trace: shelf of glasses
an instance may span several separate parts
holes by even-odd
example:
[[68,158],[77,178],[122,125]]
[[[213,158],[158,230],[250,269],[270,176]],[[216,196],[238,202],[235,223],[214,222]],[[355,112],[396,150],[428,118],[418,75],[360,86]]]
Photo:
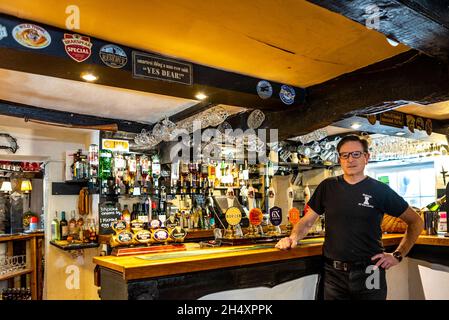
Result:
[[7,274],[0,275],[0,281],[8,280],[9,279],[26,274],[33,272],[33,270],[28,268],[26,269],[18,270],[13,272],[5,273]]

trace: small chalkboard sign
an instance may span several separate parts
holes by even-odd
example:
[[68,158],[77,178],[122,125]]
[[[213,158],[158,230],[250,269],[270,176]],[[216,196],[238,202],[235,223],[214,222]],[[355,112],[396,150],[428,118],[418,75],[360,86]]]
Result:
[[115,233],[111,226],[113,222],[121,219],[121,213],[118,209],[116,204],[112,202],[99,203],[99,235],[105,235]]

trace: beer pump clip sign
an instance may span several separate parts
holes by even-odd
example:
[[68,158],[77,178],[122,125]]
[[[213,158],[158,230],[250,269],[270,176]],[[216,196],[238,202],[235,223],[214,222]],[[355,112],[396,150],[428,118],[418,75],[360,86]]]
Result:
[[111,150],[109,151],[116,152],[125,152],[125,153],[129,152],[129,141],[125,140],[113,139],[103,139],[102,142],[102,149]]
[[278,226],[281,224],[282,220],[282,209],[276,206],[269,209],[269,217],[271,222],[274,226]]
[[229,225],[234,226],[239,224],[242,218],[242,214],[240,210],[236,207],[231,207],[227,209],[225,214],[225,218]]
[[249,220],[251,225],[257,226],[261,224],[263,220],[263,214],[260,208],[254,208],[250,210],[249,215]]

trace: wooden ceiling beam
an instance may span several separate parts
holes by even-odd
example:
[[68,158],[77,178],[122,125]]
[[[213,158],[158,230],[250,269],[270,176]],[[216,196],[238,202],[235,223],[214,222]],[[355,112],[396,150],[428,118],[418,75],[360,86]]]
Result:
[[123,131],[136,133],[141,132],[142,129],[148,129],[152,126],[150,125],[137,122],[118,119],[105,118],[75,113],[42,108],[27,105],[1,100],[0,101],[0,114],[2,115],[22,118],[26,121],[42,124],[49,125],[71,128],[86,129],[109,131]]
[[[305,106],[292,110],[266,113],[266,119],[263,124],[263,128],[277,129],[280,140],[302,135],[331,124],[348,116],[364,112],[356,112],[362,110],[366,113],[376,113],[392,109],[401,105],[406,102],[416,102],[422,104],[427,104],[449,100],[449,79],[448,66],[440,61],[412,50],[405,53],[347,74],[324,83],[307,88]],[[230,117],[229,122],[234,128],[247,128],[246,121],[249,112]]]
[[449,61],[449,8],[446,1],[442,0],[353,0],[349,1],[333,0],[306,0],[309,2],[344,16],[363,25],[367,26],[385,34],[388,38],[404,44],[412,48],[444,61]]

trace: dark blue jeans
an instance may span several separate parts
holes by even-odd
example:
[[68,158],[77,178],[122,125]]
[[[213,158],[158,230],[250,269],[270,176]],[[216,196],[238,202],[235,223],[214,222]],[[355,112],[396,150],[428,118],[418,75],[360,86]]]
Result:
[[323,277],[324,285],[324,300],[386,300],[387,292],[386,274],[384,268],[379,268],[377,272],[367,268],[366,266],[352,268],[348,271],[337,270],[332,267],[332,265],[326,262],[325,264]]

